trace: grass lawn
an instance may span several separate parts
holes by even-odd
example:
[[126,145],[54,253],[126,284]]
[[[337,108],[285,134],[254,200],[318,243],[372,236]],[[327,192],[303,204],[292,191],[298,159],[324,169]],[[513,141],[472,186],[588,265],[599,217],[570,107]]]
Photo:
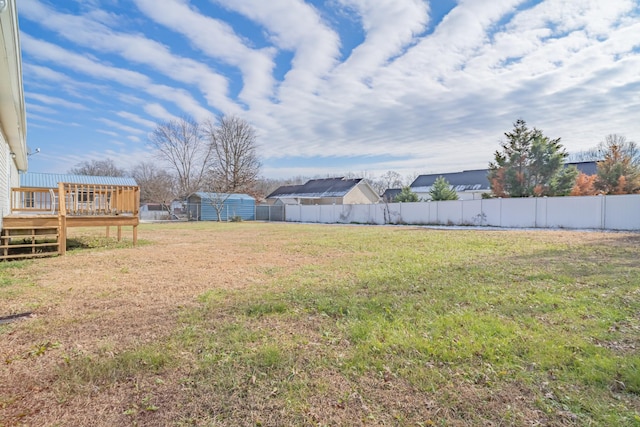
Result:
[[99,237],[103,230],[76,230],[74,249],[64,257],[0,264],[0,316],[32,310],[34,316],[0,326],[0,426],[29,425],[321,426],[326,425],[463,426],[510,425],[640,426],[640,234],[555,231],[441,230],[413,227],[343,226],[249,223],[189,223],[140,226],[138,249]]

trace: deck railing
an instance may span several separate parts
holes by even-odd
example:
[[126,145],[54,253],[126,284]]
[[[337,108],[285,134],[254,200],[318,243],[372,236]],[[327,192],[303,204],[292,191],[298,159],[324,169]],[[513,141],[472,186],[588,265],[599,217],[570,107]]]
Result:
[[139,188],[134,186],[100,185],[64,183],[60,183],[57,189],[30,188],[24,187],[12,189],[11,206],[11,213],[16,214],[22,213],[31,214],[46,214],[71,216],[130,215],[137,216],[139,209]]
[[35,188],[21,187],[23,188],[12,188],[11,197],[11,213],[47,214],[46,213],[55,215],[57,210],[55,205],[56,193],[53,189]]

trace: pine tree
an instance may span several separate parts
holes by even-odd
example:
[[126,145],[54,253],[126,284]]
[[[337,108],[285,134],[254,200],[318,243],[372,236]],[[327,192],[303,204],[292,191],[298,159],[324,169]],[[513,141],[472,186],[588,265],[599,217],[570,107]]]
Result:
[[419,199],[418,195],[411,190],[410,186],[404,186],[399,194],[395,197],[394,202],[417,202],[420,200]]
[[564,168],[564,161],[568,155],[560,143],[560,138],[552,139],[547,137],[539,130],[535,128],[530,130],[523,119],[518,119],[514,125],[513,131],[505,133],[508,142],[501,143],[501,151],[496,151],[494,155],[495,161],[490,163],[488,177],[494,195],[501,197],[522,197],[568,195],[573,188],[578,172],[575,167]]
[[440,176],[435,181],[431,188],[430,192],[431,200],[436,201],[454,200],[458,200],[458,196],[456,192],[449,183],[444,177]]

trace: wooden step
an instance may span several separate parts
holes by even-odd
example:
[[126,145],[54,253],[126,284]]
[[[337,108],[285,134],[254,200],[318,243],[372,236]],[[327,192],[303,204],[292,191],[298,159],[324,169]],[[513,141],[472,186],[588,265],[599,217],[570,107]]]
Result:
[[0,235],[0,260],[21,259],[51,256],[56,255],[60,253],[60,232],[59,228],[45,225],[14,225],[5,227]]

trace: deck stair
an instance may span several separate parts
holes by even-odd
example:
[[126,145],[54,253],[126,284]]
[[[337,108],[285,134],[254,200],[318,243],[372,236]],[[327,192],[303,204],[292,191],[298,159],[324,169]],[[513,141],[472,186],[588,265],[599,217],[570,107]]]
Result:
[[46,226],[5,226],[0,237],[0,260],[53,256],[59,254],[60,242],[60,233],[58,227]]

